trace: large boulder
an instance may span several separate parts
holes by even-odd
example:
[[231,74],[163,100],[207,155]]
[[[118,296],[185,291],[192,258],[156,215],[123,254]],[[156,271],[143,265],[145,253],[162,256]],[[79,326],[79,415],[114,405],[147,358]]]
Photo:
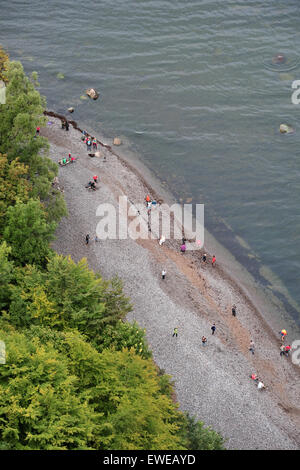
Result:
[[86,94],[91,98],[94,100],[97,100],[99,98],[99,94],[98,93],[95,89],[91,88],[90,88],[86,90]]

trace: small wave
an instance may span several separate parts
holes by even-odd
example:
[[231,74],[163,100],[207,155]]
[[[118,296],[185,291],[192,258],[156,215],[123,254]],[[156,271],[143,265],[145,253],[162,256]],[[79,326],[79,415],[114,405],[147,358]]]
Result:
[[288,72],[295,69],[299,66],[299,59],[297,59],[287,58],[286,56],[282,56],[284,57],[284,61],[282,62],[274,62],[275,58],[274,58],[269,61],[264,61],[263,63],[265,68],[270,71],[282,73],[284,72]]

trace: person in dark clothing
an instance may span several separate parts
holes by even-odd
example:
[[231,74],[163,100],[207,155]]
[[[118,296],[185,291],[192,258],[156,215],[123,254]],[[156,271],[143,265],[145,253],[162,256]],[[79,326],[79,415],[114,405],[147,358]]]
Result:
[[86,245],[88,245],[90,237],[90,236],[88,233],[86,236]]
[[232,315],[235,316],[236,316],[236,307],[234,304],[232,307]]
[[65,122],[65,130],[68,131],[69,131],[69,124],[67,120]]
[[174,328],[174,331],[172,336],[174,337],[175,335],[177,338],[178,334],[178,328],[176,328],[178,327]]
[[216,330],[216,327],[214,322],[211,328],[212,332],[212,334],[213,336]]

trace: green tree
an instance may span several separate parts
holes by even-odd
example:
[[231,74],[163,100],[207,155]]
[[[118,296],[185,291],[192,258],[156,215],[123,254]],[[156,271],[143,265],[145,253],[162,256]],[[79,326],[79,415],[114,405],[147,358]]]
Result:
[[106,325],[115,325],[119,319],[123,319],[131,307],[127,299],[122,292],[120,283],[103,280],[99,275],[95,275],[88,267],[85,258],[76,264],[71,258],[58,255],[51,255],[44,272],[30,265],[17,273],[15,285],[12,290],[10,310],[10,321],[16,326],[28,327],[32,324],[43,325],[60,330],[68,328],[76,328],[83,333],[95,344],[101,344]]
[[100,417],[80,394],[76,394],[78,378],[69,373],[67,358],[57,352],[50,342],[44,345],[36,338],[27,339],[25,335],[17,332],[8,332],[0,330],[0,339],[6,343],[6,364],[0,367],[0,440],[5,443],[5,448],[26,450],[27,449],[85,449],[94,448],[93,435],[97,433],[97,422]]
[[51,184],[58,171],[57,165],[48,158],[49,143],[43,136],[36,137],[36,127],[46,125],[46,119],[43,114],[43,112],[46,106],[46,102],[35,88],[37,86],[36,73],[33,73],[31,79],[26,76],[20,62],[9,62],[6,74],[8,83],[6,89],[6,105],[0,108],[0,152],[8,155],[9,162],[19,157],[20,162],[28,166],[28,178],[32,184],[32,197],[41,199],[49,209],[49,215],[55,217],[50,220],[55,220],[62,215],[66,215],[66,209],[62,198],[60,192],[53,189]]
[[104,330],[102,336],[101,342],[98,346],[98,349],[101,350],[111,347],[117,350],[121,350],[125,348],[132,348],[135,350],[136,354],[140,355],[144,358],[148,358],[152,357],[152,354],[148,347],[148,345],[145,336],[145,329],[140,329],[136,322],[132,323],[122,321],[124,320],[120,320],[112,325],[107,325]]
[[20,163],[17,159],[9,163],[6,155],[0,154],[0,233],[2,233],[5,225],[5,219],[7,208],[13,205],[17,202],[26,202],[28,199],[32,188],[27,179],[28,167]]
[[9,307],[11,292],[11,283],[14,278],[14,266],[13,262],[9,261],[8,259],[11,249],[7,245],[5,241],[0,244],[0,312],[5,309]]
[[56,223],[52,222],[48,223],[42,207],[39,201],[30,199],[27,203],[18,203],[14,206],[8,208],[7,213],[7,222],[3,234],[3,238],[8,242],[12,249],[11,254],[12,259],[19,265],[23,265],[31,263],[42,265],[46,264],[46,258],[50,252],[49,243],[54,237],[54,232],[56,228]]
[[0,44],[0,80],[5,81],[3,82],[7,83],[7,80],[6,73],[8,69],[8,65],[9,57],[7,53],[4,50]]

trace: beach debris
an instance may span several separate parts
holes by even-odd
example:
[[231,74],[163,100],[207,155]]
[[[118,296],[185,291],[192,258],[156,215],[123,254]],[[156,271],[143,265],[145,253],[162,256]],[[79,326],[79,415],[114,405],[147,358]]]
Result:
[[122,143],[121,139],[117,137],[115,137],[113,141],[113,144],[117,146],[121,145]]
[[294,132],[294,130],[290,125],[286,124],[282,123],[284,124],[280,124],[280,129],[279,127],[280,133],[290,133]]
[[75,111],[74,107],[69,107],[68,110],[69,113],[73,113]]
[[64,74],[60,72],[58,73],[57,73],[56,77],[61,80],[65,78]]
[[93,100],[97,100],[99,98],[99,94],[95,89],[91,88],[90,88],[86,90],[86,95],[93,99]]

